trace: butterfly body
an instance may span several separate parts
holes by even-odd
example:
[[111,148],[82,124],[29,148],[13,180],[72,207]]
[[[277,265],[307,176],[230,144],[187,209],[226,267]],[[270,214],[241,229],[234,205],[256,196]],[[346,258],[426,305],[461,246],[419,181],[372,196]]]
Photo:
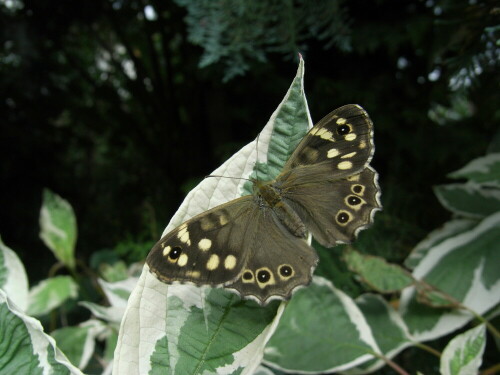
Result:
[[245,298],[252,298],[263,305],[273,299],[288,299],[296,289],[309,283],[318,261],[316,251],[306,243],[307,231],[311,232],[318,242],[327,247],[351,242],[361,230],[371,224],[375,211],[380,210],[379,191],[376,172],[368,165],[374,151],[372,123],[365,111],[357,105],[347,105],[332,112],[315,125],[303,139],[289,158],[282,171],[273,181],[252,180],[254,186],[253,194],[233,200],[204,212],[190,219],[166,235],[154,246],[147,259],[148,266],[158,279],[167,283],[179,282],[200,285],[222,286],[234,290]]
[[305,225],[297,214],[282,198],[283,193],[280,188],[277,187],[275,182],[266,184],[254,179],[254,195],[259,206],[264,207],[269,207],[280,221],[288,230],[292,234],[301,238],[305,238],[307,233]]

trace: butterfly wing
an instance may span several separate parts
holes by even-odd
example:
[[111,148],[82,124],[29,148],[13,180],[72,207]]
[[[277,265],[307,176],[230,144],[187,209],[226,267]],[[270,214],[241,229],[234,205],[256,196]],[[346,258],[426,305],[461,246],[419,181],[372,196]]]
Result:
[[261,304],[265,304],[274,299],[284,300],[289,299],[296,288],[308,285],[311,281],[313,272],[318,262],[318,257],[314,249],[308,245],[303,238],[291,235],[289,231],[272,211],[271,207],[261,207],[254,219],[257,224],[256,235],[253,239],[252,250],[247,262],[237,280],[226,285],[227,288],[236,290],[242,297],[254,299]]
[[[315,171],[310,167],[317,166],[316,173],[317,178],[324,178],[334,173],[337,178],[349,176],[361,171],[368,165],[372,157],[374,149],[373,144],[373,124],[365,110],[358,105],[349,104],[341,107],[331,112],[316,124],[303,139],[287,162],[281,175],[284,175],[292,169],[307,168],[311,176]],[[320,174],[328,172],[325,176]]]
[[200,285],[220,285],[237,278],[243,266],[247,261],[255,235],[257,223],[252,220],[258,208],[254,201],[252,196],[246,196],[231,201],[204,212],[192,218],[167,234],[155,245],[149,254],[146,261],[151,271],[160,280],[167,283],[175,282],[190,282]]
[[372,223],[375,212],[381,208],[379,200],[379,188],[377,182],[377,174],[371,167],[367,167],[361,173],[342,179],[326,179],[310,184],[293,184],[288,186],[285,182],[284,186],[283,200],[295,211],[318,242],[327,247],[331,247],[339,243],[351,243],[357,234]]
[[372,157],[374,149],[373,142],[373,125],[367,113],[358,105],[347,105],[333,111],[314,126],[301,142],[287,163],[283,172],[277,177],[276,184],[282,191],[282,198],[298,215],[317,240],[323,245],[329,247],[339,243],[350,243],[359,231],[371,223],[374,212],[380,208],[377,174],[368,164]]

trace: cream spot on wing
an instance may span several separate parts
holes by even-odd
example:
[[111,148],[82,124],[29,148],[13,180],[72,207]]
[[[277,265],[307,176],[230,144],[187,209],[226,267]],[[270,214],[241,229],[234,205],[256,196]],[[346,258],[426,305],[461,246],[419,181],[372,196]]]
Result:
[[189,236],[189,233],[187,229],[187,227],[179,232],[177,236],[178,236],[179,240],[183,243],[188,244],[190,247],[191,243]]
[[333,148],[329,150],[328,150],[327,154],[327,158],[332,158],[337,156],[338,154],[339,156],[339,151],[337,149]]
[[323,139],[332,141],[332,142],[334,141],[333,134],[333,133],[329,131],[325,128],[320,128],[313,134]]
[[325,131],[320,137],[323,139],[327,140],[334,141],[333,134],[333,133],[329,131]]
[[361,141],[359,145],[359,148],[362,149],[366,148],[366,143],[365,141]]
[[189,233],[187,228],[187,224],[185,223],[179,227],[179,230],[177,234],[178,239],[183,243],[190,245]]
[[212,254],[208,261],[206,265],[206,268],[210,271],[212,271],[216,269],[219,265],[220,260],[218,255],[214,254]]
[[336,122],[338,125],[342,125],[346,123],[346,119],[344,118],[339,118]]
[[168,254],[169,254],[171,250],[171,246],[168,246],[163,249],[163,254],[164,256],[168,256]]
[[348,158],[349,158],[353,157],[356,153],[357,152],[352,152],[347,154],[346,154],[340,157],[343,159]]
[[359,173],[358,175],[349,176],[347,179],[348,181],[352,181],[356,182],[359,181],[360,177]]
[[224,263],[224,267],[228,270],[232,270],[236,265],[236,257],[232,255],[229,255],[225,258]]
[[352,162],[348,161],[344,161],[340,163],[339,162],[338,167],[339,169],[344,170],[351,169],[352,167]]
[[311,135],[315,135],[318,131],[319,129],[317,127],[313,127],[310,132]]
[[180,255],[178,259],[177,264],[180,267],[182,267],[186,265],[188,260],[188,256],[184,253]]
[[199,278],[201,275],[200,271],[195,271],[190,270],[186,271],[186,276],[193,278]]
[[343,138],[348,141],[352,141],[356,139],[357,137],[355,133],[350,133],[348,134]]
[[214,222],[207,216],[205,216],[201,218],[200,222],[200,226],[202,230],[206,231],[210,230],[214,228]]
[[205,251],[206,251],[210,249],[212,245],[212,241],[211,240],[207,238],[203,238],[203,239],[199,241],[198,246],[200,250]]
[[226,215],[222,214],[219,217],[219,221],[222,226],[227,224],[228,223],[228,219]]
[[320,128],[316,130],[315,135],[320,136],[320,137],[328,130],[324,128]]
[[316,161],[319,155],[319,151],[315,149],[308,147],[304,149],[304,153],[305,157],[308,161],[312,163],[312,162]]

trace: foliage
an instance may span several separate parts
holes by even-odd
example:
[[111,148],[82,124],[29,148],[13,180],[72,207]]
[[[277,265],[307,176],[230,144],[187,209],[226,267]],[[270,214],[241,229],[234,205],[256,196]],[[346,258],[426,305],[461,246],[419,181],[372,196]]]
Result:
[[306,40],[312,37],[324,42],[326,49],[336,45],[341,51],[350,51],[350,31],[342,0],[314,1],[300,1],[294,2],[277,0],[262,2],[228,1],[216,2],[204,0],[191,1],[187,0],[176,0],[176,3],[186,8],[188,13],[185,20],[188,27],[188,37],[190,42],[203,48],[204,52],[198,66],[203,67],[220,62],[225,66],[224,82],[238,75],[243,75],[250,67],[249,61],[267,62],[269,53],[278,52],[286,56],[292,56],[300,51],[304,52],[307,48]]
[[[500,333],[483,315],[500,305],[497,240],[500,235],[500,212],[484,212],[474,195],[465,188],[460,200],[447,199],[447,208],[454,211],[454,205],[469,201],[469,208],[478,207],[473,217],[456,218],[442,229],[433,232],[415,248],[407,261],[411,274],[399,266],[346,248],[344,256],[347,266],[357,273],[365,288],[357,298],[350,297],[324,278],[316,277],[310,287],[298,291],[289,303],[275,303],[262,308],[251,301],[242,301],[232,293],[221,289],[199,288],[188,285],[166,285],[155,279],[145,267],[139,279],[119,263],[105,273],[115,281],[97,280],[110,306],[89,301],[83,301],[79,304],[90,310],[94,317],[75,326],[65,326],[50,333],[57,341],[41,331],[39,322],[26,314],[41,316],[55,309],[64,311],[67,298],[76,298],[75,289],[69,295],[64,285],[76,285],[77,276],[52,276],[31,290],[26,312],[18,308],[2,290],[0,325],[5,332],[15,323],[25,328],[14,338],[18,343],[36,336],[56,354],[46,363],[38,362],[37,351],[14,351],[2,365],[6,369],[14,362],[22,362],[34,368],[51,368],[57,373],[80,373],[62,353],[61,348],[78,368],[95,371],[97,354],[103,372],[114,360],[114,373],[139,372],[139,367],[175,373],[253,373],[262,359],[268,368],[288,372],[326,373],[349,369],[358,373],[371,372],[387,365],[399,373],[405,373],[397,359],[397,354],[413,345],[437,353],[424,343],[455,332],[474,320],[482,323],[449,341],[440,357],[441,373],[476,373],[481,365],[486,343],[486,328],[498,340]],[[450,176],[469,179],[478,185],[500,190],[496,172],[500,163],[496,153],[472,161]],[[222,196],[239,195],[232,182],[222,178],[214,187],[210,177],[190,193],[178,215],[191,215],[204,204],[198,192],[205,192],[204,197]],[[219,173],[230,171],[236,175],[246,175],[255,161],[249,156],[257,145],[253,142],[244,148],[219,169]],[[285,112],[278,109],[259,139],[259,147],[266,148],[269,143],[279,142],[286,132],[272,130],[279,126],[288,126]],[[306,107],[302,84],[303,67],[299,67],[298,77],[280,106]],[[66,221],[54,221],[52,226],[42,225],[41,238],[45,237],[44,230],[61,234],[75,230],[67,224],[76,222],[71,215],[63,215]],[[47,191],[57,199],[59,207],[51,200],[41,208],[41,217],[53,217],[64,206],[71,213],[69,203]],[[12,279],[19,279],[26,272],[11,273],[8,261],[3,263],[1,289]],[[395,309],[382,294],[373,294],[372,289],[395,297],[401,292],[400,307]],[[268,159],[278,161],[280,149],[269,147]],[[455,269],[459,264],[461,288],[457,288]],[[3,245],[3,258],[16,256]],[[308,129],[307,117],[296,121]],[[129,348],[143,347],[132,356]],[[105,350],[98,349],[97,342],[104,342]],[[109,356],[116,344],[115,357]],[[314,347],[312,351],[304,351],[303,347]],[[121,321],[119,337],[116,330]]]
[[[255,135],[279,101],[293,71],[298,51],[308,60],[308,101],[314,118],[346,103],[359,103],[372,115],[376,130],[374,167],[380,172],[384,211],[378,214],[373,228],[361,234],[354,248],[319,249],[321,259],[315,284],[296,295],[283,312],[282,306],[259,311],[268,327],[255,324],[224,325],[224,317],[236,311],[247,317],[251,307],[218,291],[209,294],[204,307],[197,296],[186,305],[158,290],[148,301],[165,310],[169,300],[169,316],[147,316],[158,325],[168,324],[170,337],[156,345],[152,362],[164,370],[165,357],[182,364],[187,362],[177,348],[208,349],[203,333],[220,325],[224,329],[213,336],[230,344],[206,350],[214,361],[200,361],[201,369],[225,365],[228,374],[239,364],[259,359],[265,349],[264,364],[297,370],[356,366],[361,373],[385,365],[428,373],[453,371],[494,365],[498,351],[488,342],[484,350],[485,329],[499,341],[493,322],[499,310],[495,284],[498,229],[499,75],[498,6],[494,0],[460,1],[315,1],[223,2],[178,0],[55,2],[48,0],[0,1],[0,76],[2,127],[0,150],[2,183],[0,229],[4,240],[15,252],[0,242],[0,335],[20,345],[0,346],[0,372],[46,366],[57,373],[78,372],[77,366],[89,373],[100,373],[110,363],[118,337],[118,327],[141,266],[124,264],[143,259],[188,189]],[[64,195],[72,204],[61,217],[60,234],[67,230],[67,241],[40,239],[37,224],[45,187]],[[382,269],[398,275],[397,280],[408,280],[400,265],[410,268],[413,285],[401,293]],[[31,311],[57,340],[57,344],[26,311]],[[192,326],[201,337],[197,343],[186,336]],[[59,221],[43,218],[41,228],[52,228]],[[303,352],[305,346],[316,347],[323,356]],[[142,304],[138,310],[143,321],[150,304]],[[439,361],[427,343],[444,351]],[[323,342],[339,348],[331,357]],[[373,294],[372,287],[392,292],[387,295]],[[445,171],[454,171],[452,184],[446,182]],[[260,374],[270,374],[269,367],[260,367]],[[349,255],[358,257],[358,264],[347,260]],[[365,260],[373,269],[359,269]],[[28,278],[40,287],[28,288]]]

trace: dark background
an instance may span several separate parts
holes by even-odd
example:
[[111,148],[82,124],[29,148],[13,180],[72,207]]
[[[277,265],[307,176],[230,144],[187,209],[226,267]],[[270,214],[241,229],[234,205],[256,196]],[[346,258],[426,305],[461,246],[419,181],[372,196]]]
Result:
[[92,255],[107,249],[128,261],[144,259],[152,243],[156,241],[188,190],[243,145],[254,139],[283,97],[297,70],[297,53],[304,55],[306,93],[314,121],[343,104],[358,103],[366,109],[375,123],[376,152],[373,164],[380,174],[384,211],[377,214],[375,226],[361,236],[366,250],[400,262],[423,237],[450,217],[434,196],[431,186],[447,182],[446,175],[485,153],[498,128],[500,114],[498,25],[500,10],[493,1],[412,1],[390,0],[366,1],[268,1],[264,2],[133,0],[64,2],[45,0],[8,0],[0,4],[0,113],[1,117],[0,162],[0,233],[5,243],[19,254],[28,271],[31,283],[45,277],[54,258],[38,237],[38,220],[43,188],[48,188],[67,199],[75,209],[78,222],[77,257],[88,263]]

